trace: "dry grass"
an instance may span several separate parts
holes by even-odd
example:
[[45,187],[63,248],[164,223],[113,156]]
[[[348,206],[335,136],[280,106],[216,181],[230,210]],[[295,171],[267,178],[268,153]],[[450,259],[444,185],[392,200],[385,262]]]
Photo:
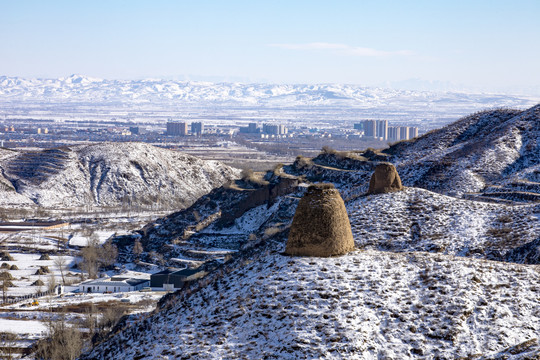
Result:
[[295,161],[294,164],[295,168],[299,170],[304,170],[304,169],[308,170],[312,168],[314,164],[311,158],[305,157],[301,155],[297,156]]
[[265,173],[261,173],[255,172],[251,169],[243,169],[241,175],[241,179],[246,182],[252,184],[264,186],[269,184],[269,182],[263,179],[263,177]]
[[[355,152],[349,151],[339,151],[332,148],[328,146],[323,146],[321,150],[322,154],[327,154],[336,156],[339,160],[346,159],[350,159],[362,161],[366,161],[368,160],[366,157],[362,156]],[[372,151],[376,152],[376,149]],[[367,148],[370,149],[372,148]]]

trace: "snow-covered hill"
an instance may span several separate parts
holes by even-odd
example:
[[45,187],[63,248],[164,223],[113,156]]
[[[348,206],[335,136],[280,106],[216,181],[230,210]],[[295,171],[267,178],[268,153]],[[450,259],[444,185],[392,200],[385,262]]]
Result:
[[493,262],[421,253],[396,253],[371,251],[357,251],[348,255],[335,258],[308,258],[283,256],[277,252],[245,263],[194,294],[173,300],[170,307],[125,328],[87,354],[86,359],[107,359],[112,358],[135,359],[149,358],[158,359],[192,358],[203,359],[300,359],[440,359],[473,358],[505,352],[507,348],[523,343],[521,350],[513,352],[513,358],[531,359],[539,352],[540,305],[538,298],[539,272],[533,267],[507,264],[503,266]]
[[540,200],[540,104],[524,111],[505,109],[483,111],[463,118],[442,128],[430,132],[416,139],[400,142],[381,151],[374,152],[370,150],[356,152],[350,157],[342,153],[323,153],[313,159],[315,166],[295,171],[297,175],[303,174],[314,180],[321,177],[328,181],[339,183],[345,197],[365,192],[375,165],[380,161],[388,161],[395,164],[404,186],[419,187],[447,195],[510,203],[515,202],[534,202]]
[[[510,206],[449,197],[421,189],[408,188],[402,193],[362,196],[348,202],[348,209],[357,251],[345,256],[330,258],[303,258],[282,255],[287,232],[234,254],[234,258],[189,289],[170,296],[161,310],[135,323],[127,322],[84,358],[124,357],[128,359],[153,358],[166,359],[195,357],[203,359],[239,358],[378,359],[483,358],[532,359],[539,355],[540,303],[538,299],[539,265],[522,265],[484,260],[489,257],[520,262],[524,259],[504,259],[512,250],[537,237],[540,231],[539,208],[536,204]],[[193,235],[191,240],[200,247],[213,238],[212,247],[227,247],[218,234],[227,233],[230,241],[245,245],[249,234],[262,235],[278,223],[285,228],[298,201],[288,195],[269,207],[263,205],[241,214],[230,228],[220,229],[209,227]],[[163,222],[158,229],[172,229],[175,224],[184,224],[174,230],[177,234],[187,227],[189,218],[195,209],[204,211],[208,200]]]
[[[408,188],[404,191],[380,195],[371,195],[358,198],[348,203],[348,210],[357,248],[372,248],[396,252],[411,251],[424,251],[469,257],[526,262],[530,262],[525,253],[520,259],[512,258],[517,249],[535,241],[540,233],[540,204],[509,206],[505,204],[489,203],[460,199],[442,195],[418,188]],[[537,249],[535,257],[540,256],[540,249]]]
[[89,145],[80,145],[40,151],[2,151],[0,162],[2,193],[3,203],[24,203],[33,202],[42,206],[78,206],[85,205],[114,206],[149,205],[154,204],[164,207],[184,208],[190,205],[201,196],[231,180],[239,175],[239,171],[216,161],[202,160],[192,156],[142,143],[101,143]]
[[390,160],[395,163],[405,185],[416,186],[448,194],[461,196],[467,193],[476,193],[481,192],[483,197],[494,197],[515,200],[540,200],[540,104],[525,111],[509,110],[501,110],[487,111],[471,115],[445,127],[428,134],[414,141],[400,143],[385,151],[394,155]]
[[[147,251],[164,249],[166,261],[184,246],[200,249],[230,250],[231,261],[224,261],[204,278],[163,300],[160,308],[142,320],[124,322],[83,358],[170,359],[176,358],[377,359],[538,359],[540,355],[540,287],[540,206],[534,195],[538,193],[539,139],[539,105],[526,111],[499,110],[475,114],[413,141],[399,143],[385,152],[369,150],[350,155],[329,150],[312,160],[302,159],[265,178],[270,183],[251,189],[239,186],[218,189],[200,199],[190,208],[150,224],[132,238],[121,238],[127,245],[135,238],[141,239]],[[345,256],[329,258],[292,257],[283,255],[288,227],[306,184],[302,183],[261,203],[253,195],[271,193],[279,181],[295,177],[298,181],[333,182],[345,199],[357,250]],[[378,161],[395,161],[407,187],[403,192],[365,196],[370,176]],[[494,186],[507,194],[493,202],[484,201]],[[526,184],[528,196],[510,191],[514,183]],[[481,191],[482,197],[465,193]],[[230,212],[236,207],[243,211]]]
[[277,106],[328,105],[371,107],[383,105],[404,109],[427,105],[436,106],[467,104],[475,108],[498,107],[523,107],[531,104],[531,99],[524,97],[505,95],[483,94],[444,93],[370,88],[355,85],[333,84],[308,85],[304,84],[261,84],[217,83],[152,79],[136,80],[109,80],[86,77],[81,75],[72,75],[68,77],[56,79],[30,79],[0,76],[0,101],[22,102],[43,101],[49,105],[53,103],[91,103],[95,105],[99,103],[166,103],[175,104],[227,103],[239,105]]

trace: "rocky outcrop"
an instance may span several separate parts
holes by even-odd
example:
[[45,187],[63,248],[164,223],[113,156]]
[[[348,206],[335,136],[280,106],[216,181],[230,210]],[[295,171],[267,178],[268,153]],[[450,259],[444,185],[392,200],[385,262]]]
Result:
[[295,191],[299,183],[299,180],[295,178],[279,177],[276,181],[253,190],[243,190],[248,194],[240,199],[238,202],[232,203],[226,208],[222,209],[222,213],[221,218],[217,221],[216,226],[219,228],[226,227],[232,225],[236,219],[240,217],[247,211],[255,207],[265,204],[271,205],[277,197],[289,194]]
[[286,254],[296,256],[307,256],[326,257],[346,254],[354,249],[354,242],[347,212],[343,201],[337,189],[331,184],[320,184],[310,186],[304,196],[300,201],[293,219],[285,252]]
[[398,173],[394,165],[387,163],[382,163],[377,166],[371,178],[369,187],[368,194],[378,194],[399,191],[404,190]]
[[12,183],[8,180],[1,174],[0,175],[0,190],[7,191],[15,191],[15,188]]

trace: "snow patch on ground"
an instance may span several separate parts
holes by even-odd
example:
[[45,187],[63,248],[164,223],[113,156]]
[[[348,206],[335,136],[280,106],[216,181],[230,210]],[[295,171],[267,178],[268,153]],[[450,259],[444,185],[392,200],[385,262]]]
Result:
[[43,335],[47,330],[46,324],[40,321],[36,320],[23,320],[25,321],[18,320],[4,319],[0,317],[0,331],[5,331],[17,334],[24,334],[28,338],[33,338],[39,335]]

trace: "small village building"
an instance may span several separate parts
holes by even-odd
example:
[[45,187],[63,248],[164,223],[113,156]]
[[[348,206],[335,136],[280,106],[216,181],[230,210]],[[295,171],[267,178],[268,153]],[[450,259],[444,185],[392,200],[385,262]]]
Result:
[[195,269],[184,269],[180,270],[174,269],[167,269],[163,271],[151,275],[150,280],[150,288],[158,288],[172,291],[177,289],[181,289],[186,283],[200,278],[207,274],[207,272],[200,268]]
[[117,276],[109,278],[103,278],[85,281],[79,285],[79,291],[85,293],[108,293],[137,291],[149,286],[149,280],[145,279],[132,278]]

